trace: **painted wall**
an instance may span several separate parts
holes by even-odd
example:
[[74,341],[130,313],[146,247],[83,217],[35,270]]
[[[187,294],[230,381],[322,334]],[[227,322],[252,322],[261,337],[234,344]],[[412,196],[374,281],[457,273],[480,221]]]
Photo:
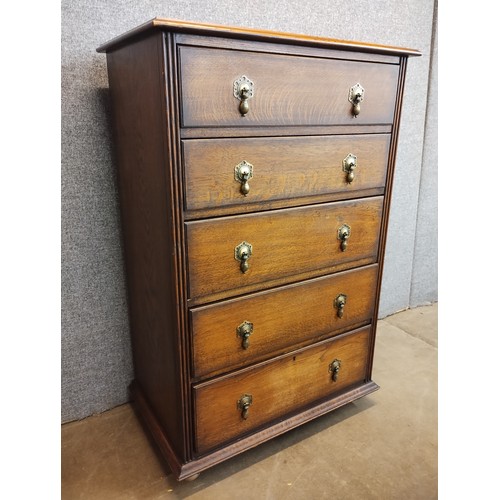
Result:
[[435,70],[437,58],[437,43],[433,43],[434,0],[360,0],[355,10],[349,2],[331,0],[285,0],[239,2],[232,0],[180,1],[165,2],[146,0],[139,2],[120,0],[97,2],[85,0],[63,0],[62,5],[62,421],[69,421],[104,411],[128,400],[127,387],[133,375],[127,312],[119,213],[109,111],[108,88],[105,56],[94,51],[100,44],[156,16],[185,20],[274,30],[416,48],[422,51],[423,56],[409,61],[400,135],[380,310],[381,317],[405,308],[437,300],[437,168],[437,74]]

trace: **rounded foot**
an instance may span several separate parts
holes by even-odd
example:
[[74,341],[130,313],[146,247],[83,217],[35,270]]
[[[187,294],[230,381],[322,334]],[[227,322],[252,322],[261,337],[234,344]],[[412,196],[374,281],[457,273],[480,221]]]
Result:
[[200,475],[200,473],[199,473],[192,475],[185,479],[187,481],[193,481],[197,479]]

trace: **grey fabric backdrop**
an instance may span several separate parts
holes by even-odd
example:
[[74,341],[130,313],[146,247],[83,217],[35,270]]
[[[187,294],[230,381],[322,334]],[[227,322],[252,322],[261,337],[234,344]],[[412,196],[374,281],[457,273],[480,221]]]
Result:
[[62,421],[66,422],[106,410],[127,401],[127,387],[133,372],[130,348],[120,226],[113,154],[111,140],[105,55],[95,53],[96,46],[156,16],[186,20],[275,30],[417,48],[424,56],[409,61],[401,127],[380,310],[381,317],[403,309],[437,300],[437,110],[437,43],[433,44],[436,18],[434,0],[358,0],[354,9],[351,2],[332,0],[314,0],[309,3],[303,0],[253,0],[245,3],[234,0],[179,1],[144,1],[111,0],[104,2],[89,0],[62,0],[62,381]]

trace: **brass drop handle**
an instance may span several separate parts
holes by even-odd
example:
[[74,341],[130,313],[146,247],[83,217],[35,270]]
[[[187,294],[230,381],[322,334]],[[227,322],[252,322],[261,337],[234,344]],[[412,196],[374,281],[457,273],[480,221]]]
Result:
[[242,411],[241,412],[241,418],[245,420],[248,418],[249,407],[252,405],[253,399],[252,395],[250,394],[244,394],[237,402],[237,409]]
[[242,116],[246,115],[249,111],[249,105],[248,100],[250,96],[250,89],[248,85],[242,85],[239,90],[240,101],[239,110]]
[[252,245],[244,241],[235,247],[235,259],[240,262],[240,269],[242,273],[246,273],[249,269],[249,265],[248,260],[252,254]]
[[244,321],[243,323],[238,326],[236,330],[237,336],[241,338],[242,339],[242,343],[241,345],[244,350],[248,349],[249,345],[249,338],[250,336],[253,332],[253,323],[252,323],[248,321]]
[[347,297],[345,294],[340,294],[335,298],[334,302],[334,306],[337,310],[337,315],[340,319],[343,317],[345,305],[346,305]]
[[347,247],[347,241],[351,235],[351,229],[349,225],[345,224],[344,224],[338,228],[338,234],[337,236],[341,243],[340,247],[342,252],[346,251]]
[[348,98],[353,106],[352,113],[356,117],[360,114],[361,110],[360,103],[363,102],[365,89],[358,83],[357,83],[349,89],[349,96]]
[[332,374],[332,380],[336,383],[341,366],[341,360],[338,359],[334,359],[331,364],[330,362],[329,368],[329,372],[333,373]]
[[250,188],[248,181],[253,178],[253,165],[248,162],[244,160],[235,166],[235,180],[241,183],[240,192],[245,196],[249,194]]
[[253,97],[254,91],[254,83],[248,78],[244,74],[241,77],[234,81],[233,86],[233,93],[234,97],[240,100],[239,109],[240,115],[245,116],[249,111],[249,105],[248,100]]
[[346,174],[346,179],[347,183],[352,183],[354,179],[355,175],[354,171],[357,166],[357,157],[351,153],[350,153],[344,158],[343,163],[343,170],[347,175]]

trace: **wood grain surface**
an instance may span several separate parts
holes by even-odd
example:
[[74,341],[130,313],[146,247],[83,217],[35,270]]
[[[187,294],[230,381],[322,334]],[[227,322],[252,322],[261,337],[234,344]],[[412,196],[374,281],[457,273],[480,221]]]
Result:
[[[386,233],[407,56],[420,54],[413,50],[266,31],[192,23],[157,18],[99,48],[107,54],[123,230],[135,379],[130,389],[137,408],[178,480],[190,476],[377,389],[371,374]],[[244,74],[255,83],[247,115],[239,113],[239,100],[233,96],[233,82]],[[243,196],[233,170],[243,159],[255,166],[248,196]],[[354,117],[348,90],[358,82],[366,89],[358,118]],[[234,248],[244,241],[253,245],[247,273],[242,272]],[[349,152],[359,157],[353,183],[347,184],[341,161]],[[254,325],[246,350],[236,328],[246,320]],[[337,230],[345,223],[352,229],[346,250],[342,252]],[[253,397],[246,420],[236,402],[246,393]],[[341,293],[348,297],[343,316],[339,318],[333,301]],[[336,381],[328,369],[334,358],[342,362]]]
[[[376,264],[319,278],[206,306],[191,309],[191,324],[193,343],[193,373],[196,378],[211,376],[260,361],[285,352],[304,344],[318,341],[326,337],[346,330],[364,322],[369,322],[372,318],[378,267]],[[236,334],[237,327],[245,321],[253,323],[253,331],[249,338],[249,345],[247,349],[242,348],[242,338]],[[345,294],[347,299],[342,318],[338,317],[334,302],[338,294]]]
[[[322,275],[341,263],[355,268],[360,260],[376,262],[383,196],[349,201],[331,203],[245,215],[226,217],[185,223],[189,272],[189,294],[190,298],[205,297],[208,302],[211,294],[223,291],[229,296],[236,295],[239,289],[252,284],[261,284],[264,288],[266,281],[277,278],[292,277],[298,273],[313,270],[321,270]],[[239,261],[235,259],[235,247],[244,241],[252,245],[252,254],[248,261],[249,269],[245,274],[241,270]],[[341,251],[337,229],[344,224],[351,226],[351,232],[346,251]]]
[[179,326],[175,295],[177,279],[173,271],[173,260],[170,248],[175,247],[174,236],[170,230],[172,214],[171,206],[172,200],[165,177],[165,154],[168,149],[165,116],[159,103],[164,102],[164,88],[161,84],[163,41],[161,33],[155,33],[140,43],[131,44],[107,54],[107,60],[117,158],[121,216],[127,276],[128,300],[135,378],[165,431],[171,438],[172,447],[180,457],[186,457],[183,420],[182,375],[179,369]]
[[[182,113],[181,124],[185,127],[227,126],[242,127],[254,126],[321,125],[343,124],[360,125],[369,123],[378,124],[392,124],[398,78],[398,65],[302,57],[208,48],[181,46],[179,50],[181,70]],[[239,100],[233,96],[233,82],[243,74],[254,82],[254,95],[249,101],[249,112],[243,117],[239,111]],[[361,112],[356,119],[352,113],[352,105],[348,100],[349,89],[358,82],[365,88],[364,100],[361,104]]]
[[[345,389],[365,380],[370,331],[370,327],[366,327],[356,332],[318,344],[310,348],[295,352],[266,364],[209,382],[194,388],[195,409],[195,439],[197,452],[202,453],[218,445],[245,434],[277,418],[299,410],[319,399],[334,395]],[[246,420],[242,418],[237,403],[244,394],[252,395],[253,401]],[[329,366],[336,358],[342,362],[337,381],[333,381]]]
[[110,51],[126,43],[131,43],[136,38],[159,29],[173,33],[187,33],[199,36],[207,35],[221,37],[228,39],[234,38],[243,43],[247,40],[280,42],[286,44],[320,47],[366,53],[420,56],[420,52],[414,49],[377,44],[307,35],[233,26],[226,26],[157,17],[148,21],[98,47],[97,52],[103,52]]
[[[306,196],[345,192],[345,198],[350,198],[355,191],[385,186],[390,138],[389,134],[374,135],[250,138],[183,140],[184,171],[186,187],[186,210],[197,210],[207,208],[250,204],[272,200],[288,199]],[[249,180],[250,190],[246,196],[241,193],[241,183],[235,179],[235,167],[244,160],[253,165],[253,178]],[[350,153],[358,157],[354,181],[348,184],[342,161]]]

